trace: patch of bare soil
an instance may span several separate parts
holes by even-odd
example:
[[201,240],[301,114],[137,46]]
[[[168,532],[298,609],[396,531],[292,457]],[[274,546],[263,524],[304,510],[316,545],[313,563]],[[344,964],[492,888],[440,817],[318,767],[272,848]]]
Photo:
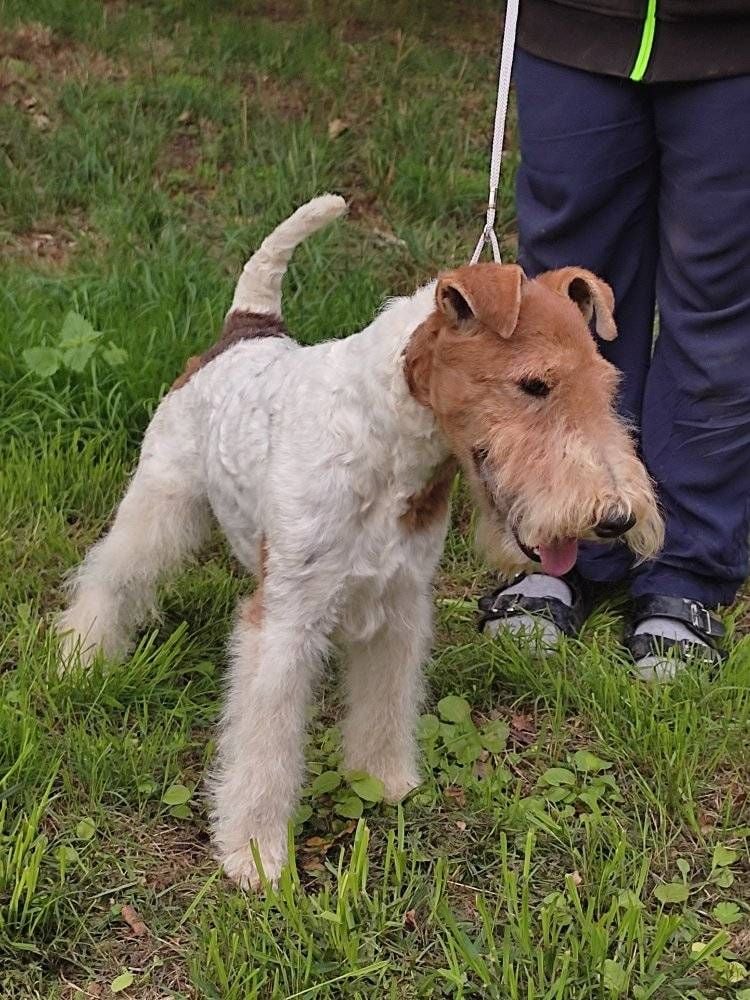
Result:
[[368,17],[363,8],[358,11],[347,12],[341,5],[332,5],[313,0],[312,11],[309,3],[303,3],[298,0],[268,0],[254,5],[246,16],[284,23],[293,23],[308,20],[311,15],[326,22],[345,42],[356,45],[368,42],[379,36],[398,37],[401,31],[400,25],[408,24],[409,40],[430,41],[463,51],[488,51],[488,38],[499,37],[500,25],[497,11],[492,6],[479,3],[466,4],[463,0],[443,0],[423,3],[420,16],[416,18],[414,5],[407,0],[396,0],[388,10],[388,17],[376,16]]
[[28,70],[40,78],[84,80],[89,77],[115,79],[125,79],[129,75],[126,67],[101,53],[90,50],[80,44],[61,39],[47,26],[34,22],[30,22],[11,29],[0,30],[0,59],[9,59],[24,63]]
[[66,219],[66,225],[54,219],[40,222],[27,232],[16,234],[0,234],[0,252],[7,258],[16,259],[41,270],[56,271],[66,269],[81,243],[94,241],[98,244],[102,243],[101,237],[95,235],[85,220],[73,218]]
[[748,790],[747,776],[733,771],[718,772],[715,776],[712,786],[700,800],[698,818],[701,833],[706,835],[723,822],[723,818],[728,814],[738,826],[747,821],[750,816],[750,794]]
[[44,227],[15,237],[9,242],[7,249],[13,255],[14,251],[19,256],[27,259],[34,258],[54,267],[62,267],[66,266],[77,242],[74,236],[68,231],[62,228]]
[[157,162],[157,173],[162,174],[176,171],[180,173],[192,173],[199,165],[201,158],[201,144],[198,135],[180,131],[173,135],[168,141],[161,153]]
[[[219,129],[215,123],[205,118],[194,119],[188,111],[178,117],[175,130],[165,143],[155,164],[155,177],[171,194],[187,200],[191,215],[204,215],[219,181],[214,169],[201,170],[208,146],[217,139]],[[228,165],[220,165],[218,171],[223,172],[229,169]]]
[[157,828],[143,827],[137,830],[140,845],[144,853],[153,862],[145,874],[147,886],[159,893],[168,888],[178,890],[185,882],[199,872],[204,876],[216,866],[212,858],[207,834],[197,834],[193,826],[184,829],[168,823]]
[[127,68],[99,52],[92,51],[79,44],[60,39],[49,27],[35,22],[30,22],[11,29],[0,29],[0,101],[17,107],[29,115],[33,125],[42,132],[54,126],[52,109],[55,103],[55,88],[67,80],[85,82],[89,79],[125,79],[128,75]]
[[248,100],[263,109],[285,120],[296,121],[306,117],[311,109],[308,90],[302,82],[288,80],[282,82],[267,74],[254,74],[243,81],[243,90]]

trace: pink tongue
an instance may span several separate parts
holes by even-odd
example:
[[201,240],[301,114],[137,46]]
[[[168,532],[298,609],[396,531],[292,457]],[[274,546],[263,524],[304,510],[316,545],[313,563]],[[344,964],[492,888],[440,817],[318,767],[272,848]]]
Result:
[[578,544],[577,539],[566,539],[551,545],[540,545],[536,550],[540,558],[542,571],[550,576],[562,576],[573,568],[577,558]]

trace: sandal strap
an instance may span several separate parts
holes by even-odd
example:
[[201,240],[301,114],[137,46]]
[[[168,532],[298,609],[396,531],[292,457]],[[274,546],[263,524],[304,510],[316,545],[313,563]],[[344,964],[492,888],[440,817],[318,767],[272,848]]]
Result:
[[725,659],[724,655],[712,645],[708,645],[683,639],[680,640],[646,633],[628,635],[623,642],[633,658],[637,662],[649,656],[664,656],[671,648],[677,648],[679,657],[688,660],[701,660],[709,664],[719,666]]
[[524,615],[535,615],[549,620],[567,637],[577,637],[588,615],[587,603],[584,598],[577,574],[571,572],[562,578],[570,587],[574,601],[571,606],[556,597],[535,597],[518,594],[507,594],[506,589],[523,579],[526,574],[521,574],[510,583],[479,599],[478,604],[482,613],[478,624],[480,633],[489,622]]
[[725,630],[721,621],[706,608],[701,602],[687,598],[680,598],[663,595],[644,595],[634,600],[632,618],[634,627],[646,619],[654,617],[661,617],[675,620],[688,625],[693,632],[714,647],[715,641],[725,636]]

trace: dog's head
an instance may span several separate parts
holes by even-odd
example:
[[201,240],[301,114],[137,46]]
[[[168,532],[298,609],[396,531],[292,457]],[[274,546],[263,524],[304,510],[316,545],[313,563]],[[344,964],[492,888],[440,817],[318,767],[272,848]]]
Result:
[[470,483],[481,514],[479,538],[491,560],[508,574],[540,563],[545,571],[559,576],[574,564],[579,539],[609,540],[621,536],[639,557],[655,555],[662,543],[663,529],[650,480],[636,453],[632,436],[613,410],[618,373],[597,351],[591,330],[607,341],[616,337],[613,294],[608,285],[584,269],[569,267],[529,280],[516,265],[476,264],[442,274],[436,285],[436,309],[412,336],[405,352],[406,375],[412,395],[430,409]]

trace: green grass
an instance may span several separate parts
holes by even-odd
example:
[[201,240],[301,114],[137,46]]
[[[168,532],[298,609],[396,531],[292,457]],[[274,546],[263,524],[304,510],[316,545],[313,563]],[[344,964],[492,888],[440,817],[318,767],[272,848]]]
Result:
[[[0,328],[0,994],[3,1000],[121,995],[134,998],[470,997],[578,1000],[593,998],[750,997],[750,817],[747,806],[750,651],[737,606],[731,661],[713,678],[687,673],[670,687],[648,688],[630,679],[618,640],[622,606],[602,608],[581,638],[540,663],[529,646],[478,639],[467,600],[488,578],[468,544],[470,512],[462,495],[437,585],[438,637],[430,666],[430,716],[422,723],[426,782],[400,809],[369,804],[358,822],[341,816],[336,792],[306,791],[307,818],[296,830],[296,861],[276,891],[246,897],[221,878],[209,856],[202,780],[212,756],[225,644],[234,600],[248,588],[217,537],[206,559],[164,589],[163,614],[127,663],[72,680],[57,678],[50,619],[63,600],[61,581],[106,523],[135,459],[140,436],[157,401],[189,356],[211,342],[247,251],[295,205],[323,190],[339,190],[353,202],[350,219],[301,248],[290,271],[285,298],[288,324],[306,343],[361,328],[386,295],[410,290],[441,267],[466,260],[481,227],[494,93],[496,5],[425,2],[322,4],[322,0],[105,4],[84,0],[0,0]],[[56,341],[71,310],[104,334],[92,363],[41,378],[28,371],[22,352]],[[308,756],[312,776],[338,769],[336,692],[331,681],[312,724]],[[500,230],[513,246],[512,155],[504,184]],[[128,353],[120,366],[107,363],[100,344],[110,341]],[[122,906],[133,906],[148,930],[124,920]],[[338,117],[347,127],[334,137],[328,125]]]

